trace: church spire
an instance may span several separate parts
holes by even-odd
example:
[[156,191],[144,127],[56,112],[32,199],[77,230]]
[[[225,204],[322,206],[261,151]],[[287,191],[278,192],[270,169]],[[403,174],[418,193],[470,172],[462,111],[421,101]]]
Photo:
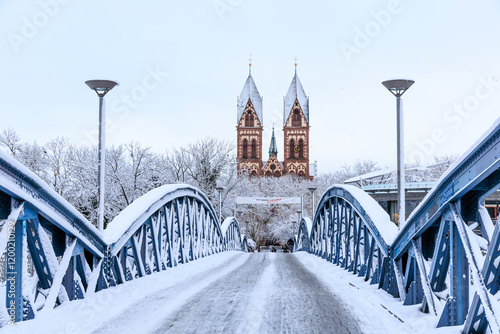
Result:
[[274,131],[274,126],[273,124],[273,128],[271,141],[269,151],[269,156],[270,158],[273,154],[277,157],[278,152],[276,142]]
[[249,59],[249,76],[251,76],[251,72],[252,60],[253,60],[252,58],[252,54],[250,54],[248,61]]

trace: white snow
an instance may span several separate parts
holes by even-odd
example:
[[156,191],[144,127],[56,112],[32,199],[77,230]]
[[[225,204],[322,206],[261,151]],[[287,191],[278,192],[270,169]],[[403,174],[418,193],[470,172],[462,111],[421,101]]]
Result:
[[483,205],[479,205],[479,212],[482,224],[487,234],[488,239],[491,241],[492,237],[493,237],[494,227],[493,223],[489,214],[487,210]]
[[424,314],[419,311],[420,305],[403,306],[398,298],[394,298],[383,290],[378,289],[378,285],[371,285],[364,281],[364,277],[358,277],[347,271],[320,258],[304,252],[295,253],[299,260],[319,278],[336,296],[341,298],[357,316],[361,329],[366,333],[453,333],[459,334],[462,326],[436,328],[439,318],[429,314]]
[[350,185],[333,185],[335,187],[343,189],[351,194],[359,203],[373,222],[381,236],[387,245],[391,245],[398,233],[397,227],[390,219],[389,215],[385,211],[368,193],[357,187]]
[[221,231],[223,236],[225,237],[227,230],[228,229],[230,225],[233,220],[233,219],[237,221],[235,217],[227,217],[223,222],[221,226]]
[[304,220],[307,230],[307,233],[308,237],[311,237],[311,233],[312,227],[313,224],[311,219],[308,217],[303,217],[302,220]]
[[[150,191],[137,199],[118,214],[108,225],[103,234],[103,240],[108,244],[112,244],[116,242],[120,239],[124,240],[128,240],[131,234],[135,232],[139,226],[161,206],[169,200],[183,195],[181,193],[177,193],[178,190],[186,189],[189,193],[196,192],[202,194],[197,188],[186,184],[172,184],[161,186]],[[132,228],[133,224],[137,224],[137,228]],[[117,245],[117,249],[121,247],[121,245]]]

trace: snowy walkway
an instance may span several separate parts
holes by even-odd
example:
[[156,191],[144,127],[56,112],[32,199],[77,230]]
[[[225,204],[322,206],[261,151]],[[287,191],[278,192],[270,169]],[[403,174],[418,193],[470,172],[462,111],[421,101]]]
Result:
[[315,256],[301,252],[295,254],[226,252],[208,257],[130,282],[89,296],[83,300],[66,303],[56,309],[38,315],[37,319],[0,329],[0,333],[154,333],[416,333],[458,333],[458,327],[435,330],[436,317],[420,314],[417,306],[403,307],[398,300],[366,283],[362,279]]
[[166,317],[162,324],[155,332],[160,333],[361,333],[354,321],[349,321],[350,315],[341,302],[337,301],[331,293],[291,254],[259,253],[251,255],[243,265],[216,281],[186,302],[182,309]]

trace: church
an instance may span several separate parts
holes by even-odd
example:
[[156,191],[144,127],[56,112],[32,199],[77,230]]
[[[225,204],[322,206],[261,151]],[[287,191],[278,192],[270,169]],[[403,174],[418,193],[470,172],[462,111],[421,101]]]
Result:
[[310,128],[309,117],[309,100],[297,75],[297,66],[295,62],[295,73],[287,93],[284,99],[283,126],[284,138],[284,158],[281,162],[278,157],[278,151],[273,126],[267,161],[262,161],[263,149],[263,108],[262,99],[252,76],[250,62],[249,67],[249,75],[237,102],[237,148],[238,174],[246,173],[252,176],[269,176],[280,177],[286,174],[291,174],[312,180],[316,173],[316,163],[309,164],[309,132]]

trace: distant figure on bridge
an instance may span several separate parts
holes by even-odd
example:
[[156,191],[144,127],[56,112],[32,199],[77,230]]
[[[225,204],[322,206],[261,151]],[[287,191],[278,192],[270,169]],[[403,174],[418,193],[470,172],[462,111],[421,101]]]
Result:
[[293,253],[294,246],[294,242],[293,238],[290,238],[287,243],[288,247],[291,253],[292,251]]

